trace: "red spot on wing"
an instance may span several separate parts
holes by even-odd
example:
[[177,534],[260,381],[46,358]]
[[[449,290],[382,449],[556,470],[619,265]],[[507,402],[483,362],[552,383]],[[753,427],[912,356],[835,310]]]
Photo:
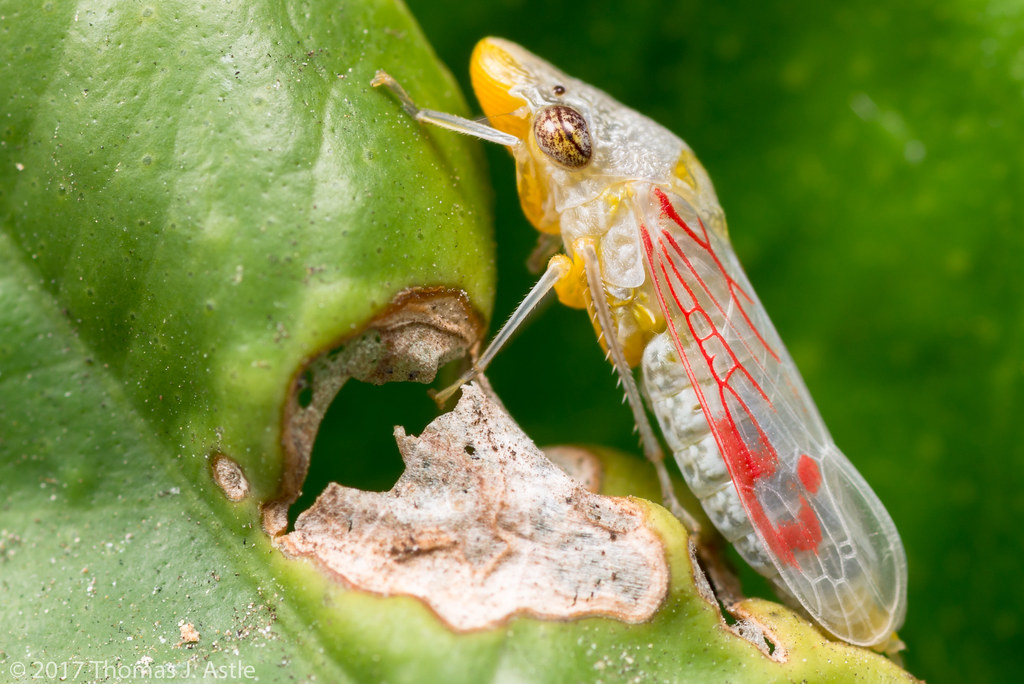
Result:
[[817,493],[821,483],[821,474],[820,469],[816,461],[806,454],[802,454],[799,458],[797,465],[797,475],[807,491],[813,494]]
[[767,437],[761,432],[758,448],[752,449],[738,432],[735,416],[729,415],[727,419],[717,421],[717,433],[728,451],[722,448],[723,452],[728,453],[736,472],[731,475],[734,481],[752,492],[754,483],[762,478],[776,474],[778,463],[775,451],[767,441]]
[[792,556],[792,551],[815,551],[822,540],[822,533],[819,520],[805,498],[800,496],[801,507],[795,519],[781,523],[778,528],[778,537]]
[[752,449],[740,435],[733,420],[723,420],[715,423],[715,437],[740,498],[754,527],[760,532],[769,552],[785,565],[796,567],[798,563],[794,553],[798,551],[814,551],[822,539],[822,535],[818,518],[804,497],[800,497],[801,507],[796,518],[773,525],[757,496],[755,488],[758,480],[776,475],[778,462],[776,450],[766,441],[760,441],[758,449]]

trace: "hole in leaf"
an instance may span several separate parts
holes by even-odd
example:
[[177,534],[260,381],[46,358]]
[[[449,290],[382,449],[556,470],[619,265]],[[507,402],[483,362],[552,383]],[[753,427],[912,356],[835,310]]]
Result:
[[717,602],[721,614],[726,625],[731,627],[736,625],[739,621],[728,609],[728,608],[720,599]]
[[308,408],[313,400],[313,376],[310,370],[306,370],[299,382],[299,389],[297,397],[297,403],[302,408]]
[[300,497],[289,509],[290,528],[299,513],[308,509],[330,482],[367,491],[386,491],[392,488],[405,469],[394,438],[394,427],[399,424],[410,434],[419,434],[438,413],[427,393],[427,386],[419,383],[395,382],[377,386],[350,380],[342,388],[328,409],[320,426],[312,452],[309,469]]

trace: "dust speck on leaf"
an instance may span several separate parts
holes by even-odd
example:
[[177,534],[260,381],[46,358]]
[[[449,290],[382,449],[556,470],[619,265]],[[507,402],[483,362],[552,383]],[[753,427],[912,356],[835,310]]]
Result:
[[250,487],[248,480],[239,464],[232,459],[221,453],[216,453],[211,460],[211,470],[214,481],[223,491],[226,497],[232,501],[241,501],[248,495]]
[[192,623],[179,622],[180,638],[180,642],[176,645],[179,647],[184,646],[190,648],[200,640],[200,635]]

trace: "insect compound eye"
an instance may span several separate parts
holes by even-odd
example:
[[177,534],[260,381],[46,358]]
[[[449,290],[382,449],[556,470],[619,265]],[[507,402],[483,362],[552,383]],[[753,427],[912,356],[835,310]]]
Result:
[[592,153],[592,141],[586,121],[578,111],[570,107],[562,105],[552,105],[539,110],[535,116],[533,124],[534,135],[538,145],[545,154],[558,164],[569,169],[580,169],[590,164]]

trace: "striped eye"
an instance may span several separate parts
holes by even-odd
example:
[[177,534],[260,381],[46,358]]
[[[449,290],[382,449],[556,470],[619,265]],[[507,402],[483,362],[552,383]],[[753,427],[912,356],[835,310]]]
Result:
[[590,164],[592,153],[592,145],[590,133],[585,119],[576,109],[562,105],[554,105],[540,109],[534,119],[533,130],[536,141],[541,150],[559,165],[572,170],[580,169]]

